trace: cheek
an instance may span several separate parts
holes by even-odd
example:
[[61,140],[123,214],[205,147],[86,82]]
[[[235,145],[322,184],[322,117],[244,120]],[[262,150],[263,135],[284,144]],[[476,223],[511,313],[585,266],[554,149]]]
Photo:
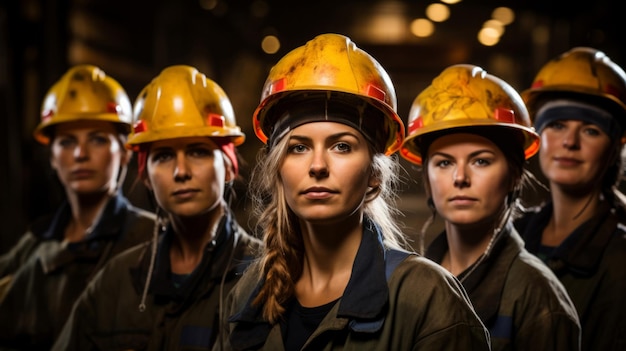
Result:
[[559,138],[555,136],[550,133],[545,132],[541,135],[540,144],[540,149],[539,153],[542,154],[546,154],[552,152],[557,146],[562,144],[560,138]]
[[[446,177],[442,174],[436,175],[429,171],[428,179],[430,194],[434,203],[437,208],[441,208],[440,204],[442,203],[443,195],[448,187],[452,187],[453,184],[447,185],[444,179]],[[451,181],[448,183],[452,183]]]
[[59,147],[57,148],[52,148],[50,158],[50,164],[55,170],[59,171],[66,167],[70,167],[74,159],[72,152],[63,149]]
[[506,197],[510,191],[511,180],[509,178],[507,173],[504,170],[498,174],[493,175],[484,177],[481,184],[485,194],[487,195],[486,198],[490,203],[494,204],[494,207],[500,207]]
[[585,153],[587,159],[591,162],[598,164],[604,164],[609,161],[610,154],[609,149],[609,144],[602,142],[591,142],[584,146],[583,152]]

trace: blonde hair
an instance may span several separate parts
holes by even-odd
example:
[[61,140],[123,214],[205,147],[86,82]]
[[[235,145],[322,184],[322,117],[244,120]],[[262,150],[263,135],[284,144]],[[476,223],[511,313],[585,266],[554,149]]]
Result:
[[[302,273],[304,248],[298,219],[288,206],[286,202],[282,181],[279,175],[279,171],[287,151],[290,132],[273,146],[262,148],[257,156],[257,163],[252,172],[249,190],[257,220],[257,227],[261,230],[264,243],[264,250],[256,266],[259,274],[265,278],[264,284],[253,303],[257,305],[263,304],[263,316],[271,323],[277,322],[282,316],[285,310],[284,303],[293,296],[295,283]],[[380,185],[376,188],[369,190],[366,194],[362,212],[380,227],[385,248],[409,248],[410,246],[395,218],[401,212],[395,207],[401,167],[396,156],[387,156],[374,150],[370,144],[370,152],[372,156],[371,169],[373,175],[379,179]]]

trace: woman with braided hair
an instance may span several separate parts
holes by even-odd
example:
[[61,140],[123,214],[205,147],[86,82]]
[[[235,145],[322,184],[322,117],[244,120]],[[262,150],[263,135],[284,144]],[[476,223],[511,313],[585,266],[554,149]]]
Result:
[[375,60],[346,37],[338,34],[322,34],[284,56],[271,70],[253,120],[257,137],[265,144],[253,173],[250,189],[255,200],[259,226],[265,245],[261,258],[249,268],[227,299],[225,316],[231,316],[222,323],[222,336],[213,350],[457,350],[462,349],[489,350],[488,337],[458,281],[441,267],[407,250],[407,243],[394,218],[395,187],[399,174],[399,160],[393,156],[404,138],[404,126],[397,114],[395,92],[388,75]]

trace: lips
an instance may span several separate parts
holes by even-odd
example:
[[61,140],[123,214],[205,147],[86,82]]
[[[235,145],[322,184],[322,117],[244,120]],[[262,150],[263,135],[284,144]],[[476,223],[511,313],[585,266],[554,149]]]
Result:
[[553,160],[561,166],[570,167],[576,166],[582,163],[583,162],[579,160],[574,158],[564,157],[554,157]]
[[187,199],[192,197],[200,191],[196,189],[179,189],[181,190],[177,190],[172,193],[172,196],[178,199]]
[[465,196],[456,196],[449,199],[450,204],[451,203],[459,205],[468,205],[472,204],[476,202],[476,199],[471,197]]
[[87,169],[81,169],[70,172],[73,179],[78,179],[76,180],[84,179],[92,177],[95,173],[95,171]]
[[337,192],[327,188],[323,187],[311,187],[302,192],[302,193],[306,198],[311,199],[325,199],[337,193]]

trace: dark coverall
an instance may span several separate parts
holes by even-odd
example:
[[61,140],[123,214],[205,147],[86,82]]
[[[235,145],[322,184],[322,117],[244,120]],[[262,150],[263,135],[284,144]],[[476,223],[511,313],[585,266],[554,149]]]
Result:
[[71,311],[72,305],[99,269],[115,255],[131,247],[147,241],[152,236],[155,220],[154,214],[132,206],[124,196],[118,193],[109,200],[92,232],[81,242],[62,244],[64,232],[71,215],[69,204],[63,204],[54,215],[47,216],[33,223],[30,229],[12,249],[0,258],[0,275],[10,282],[2,299],[0,296],[0,347],[11,349],[36,350],[49,350],[64,324]]
[[607,351],[626,350],[626,213],[623,208],[611,206],[605,201],[599,214],[583,224],[573,232],[559,246],[542,255],[541,236],[552,214],[552,202],[547,203],[542,207],[538,207],[516,222],[516,226],[526,242],[527,250],[537,255],[551,268],[566,288],[578,312],[582,329],[582,351],[598,350]]
[[101,350],[210,350],[217,335],[222,308],[221,303],[261,247],[261,241],[249,235],[237,223],[228,212],[222,218],[217,228],[215,239],[206,246],[202,260],[190,276],[178,288],[173,284],[169,252],[174,233],[170,225],[159,238],[155,261],[143,313],[139,309],[150,268],[152,242],[129,250],[110,262],[92,282],[81,296],[53,350],[74,350],[78,351]]
[[[576,310],[565,289],[554,274],[537,258],[525,250],[523,241],[510,222],[498,235],[490,251],[482,262],[477,262],[478,266],[469,268],[458,276],[469,295],[475,309],[489,330],[494,351],[507,350],[533,350],[572,351],[579,350],[581,330]],[[439,263],[449,248],[445,232],[435,238],[428,248],[426,256]]]
[[[342,350],[385,350],[472,350],[476,351],[489,350],[489,338],[486,329],[472,308],[465,291],[455,278],[441,267],[429,260],[414,254],[409,254],[388,273],[388,260],[392,251],[384,248],[378,227],[368,220],[364,224],[363,237],[354,262],[352,273],[344,293],[305,343],[303,350],[319,351]],[[219,342],[214,346],[214,351],[229,350],[263,350],[280,351],[284,349],[280,322],[272,325],[262,318],[260,306],[252,306],[251,301],[255,298],[263,278],[251,267],[228,297],[225,316],[233,315],[228,323],[224,324]]]

